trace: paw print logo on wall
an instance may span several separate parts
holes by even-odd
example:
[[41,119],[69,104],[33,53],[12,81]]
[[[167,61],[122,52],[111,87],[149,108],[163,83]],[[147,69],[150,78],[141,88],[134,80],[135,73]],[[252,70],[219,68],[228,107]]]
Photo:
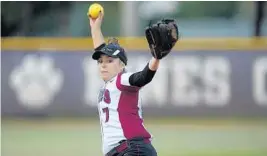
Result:
[[55,68],[53,59],[46,57],[41,57],[33,55],[28,55],[23,58],[21,65],[17,66],[12,72],[10,76],[10,80],[9,82],[10,86],[15,92],[17,98],[20,103],[21,104],[31,109],[39,109],[43,108],[47,106],[51,103],[55,96],[57,92],[58,93],[62,86],[63,80],[63,75],[60,69]]

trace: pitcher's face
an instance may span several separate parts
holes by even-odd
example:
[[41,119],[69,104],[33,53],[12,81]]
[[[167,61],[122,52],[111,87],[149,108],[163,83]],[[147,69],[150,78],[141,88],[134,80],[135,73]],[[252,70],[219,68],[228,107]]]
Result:
[[107,81],[113,78],[114,77],[123,70],[123,67],[121,63],[120,64],[120,59],[118,58],[109,57],[109,56],[102,54],[98,60],[98,65],[101,78],[105,81]]

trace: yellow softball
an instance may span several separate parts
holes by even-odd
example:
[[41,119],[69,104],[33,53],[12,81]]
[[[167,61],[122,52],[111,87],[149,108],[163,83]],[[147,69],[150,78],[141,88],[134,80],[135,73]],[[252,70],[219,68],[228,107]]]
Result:
[[99,16],[99,15],[101,11],[103,15],[104,14],[104,10],[102,6],[101,5],[97,3],[92,3],[94,4],[90,5],[89,10],[88,8],[87,16],[92,17],[90,18],[95,19]]

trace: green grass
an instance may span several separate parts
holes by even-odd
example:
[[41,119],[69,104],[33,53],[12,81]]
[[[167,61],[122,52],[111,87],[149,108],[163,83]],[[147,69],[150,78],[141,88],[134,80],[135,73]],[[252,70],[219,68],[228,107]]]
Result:
[[[154,138],[153,144],[157,150],[159,156],[267,156],[267,129],[266,120],[245,121],[233,120],[202,120],[186,119],[180,120],[170,119],[166,119],[158,121],[149,119],[145,121],[147,129],[153,134]],[[65,119],[29,120],[24,120],[4,119],[2,122],[2,156],[101,156],[101,145],[100,130],[98,120],[90,119]]]

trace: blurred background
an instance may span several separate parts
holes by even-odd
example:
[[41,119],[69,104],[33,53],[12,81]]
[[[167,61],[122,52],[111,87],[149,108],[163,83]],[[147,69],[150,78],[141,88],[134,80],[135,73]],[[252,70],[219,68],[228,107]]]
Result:
[[[255,35],[267,35],[266,18],[266,2],[239,2],[235,1],[225,2],[221,1],[217,2],[185,2],[181,1],[167,2],[163,1],[153,2],[148,2],[122,1],[120,2],[101,2],[105,10],[105,18],[103,27],[103,31],[106,36],[144,36],[144,27],[148,25],[150,20],[155,21],[165,17],[177,18],[183,37],[249,37]],[[69,37],[88,37],[88,20],[86,17],[86,13],[88,6],[91,2],[16,2],[2,2],[1,16],[2,36],[16,36]]]
[[[176,44],[170,56],[162,61],[160,68],[152,82],[142,90],[143,114],[146,127],[154,136],[153,143],[160,156],[267,156],[267,2],[247,1],[220,1],[216,2],[188,1],[121,1],[105,2],[99,2],[105,8],[105,14],[102,30],[106,39],[111,36],[118,37],[121,44],[126,49],[129,60],[128,70],[134,72],[142,69],[151,57],[144,35],[144,29],[151,22],[155,22],[163,18],[175,18],[178,23],[181,37],[181,41]],[[1,134],[1,155],[6,156],[56,156],[60,155],[71,156],[101,156],[101,141],[100,128],[97,109],[97,94],[102,82],[98,76],[96,62],[91,59],[93,49],[88,20],[86,16],[88,8],[93,2],[24,2],[6,1],[1,3]]]

